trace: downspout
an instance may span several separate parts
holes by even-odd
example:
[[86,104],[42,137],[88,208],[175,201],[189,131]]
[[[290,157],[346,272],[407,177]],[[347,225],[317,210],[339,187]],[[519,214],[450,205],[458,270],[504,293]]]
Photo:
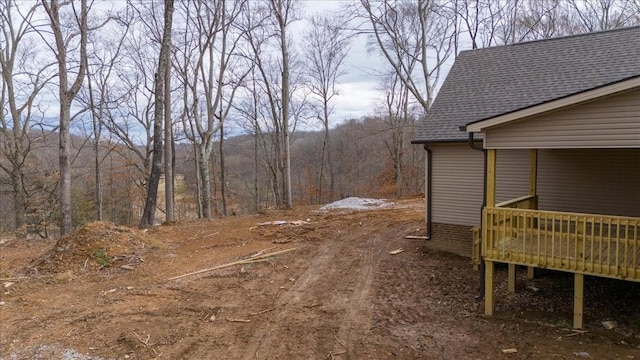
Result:
[[[482,214],[483,210],[486,206],[487,175],[487,152],[483,146],[479,146],[475,145],[474,137],[474,133],[470,131],[469,136],[469,145],[472,149],[477,150],[483,152],[484,158],[483,190],[483,200],[480,211],[480,222],[481,230],[483,227],[483,218]],[[485,266],[484,261],[482,256],[480,256],[479,273],[480,273],[479,284],[479,294],[475,297],[478,301],[483,299],[485,294]],[[480,253],[482,253],[482,242],[480,242]]]
[[426,240],[431,240],[432,234],[432,168],[433,156],[432,151],[426,143],[423,146],[427,153],[427,189],[426,200],[427,206],[426,213],[427,225],[427,229]]

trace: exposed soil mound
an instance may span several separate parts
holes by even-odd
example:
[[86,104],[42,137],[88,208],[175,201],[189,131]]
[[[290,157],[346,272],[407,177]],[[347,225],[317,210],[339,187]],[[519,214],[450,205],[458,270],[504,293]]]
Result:
[[92,222],[78,229],[68,236],[63,237],[57,241],[54,247],[38,259],[34,260],[30,265],[28,271],[42,273],[56,273],[69,271],[76,272],[83,272],[111,268],[120,268],[124,270],[132,270],[135,266],[144,261],[142,255],[145,250],[153,245],[149,244],[149,238],[141,231],[124,226],[120,226],[109,222]]

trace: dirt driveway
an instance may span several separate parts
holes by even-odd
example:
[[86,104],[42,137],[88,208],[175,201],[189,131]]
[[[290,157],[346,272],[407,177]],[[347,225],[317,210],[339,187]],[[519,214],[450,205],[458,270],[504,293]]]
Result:
[[[640,283],[586,279],[585,332],[571,331],[572,278],[559,273],[543,273],[531,282],[520,272],[516,295],[505,292],[506,269],[498,268],[498,306],[495,317],[484,317],[482,302],[476,302],[478,275],[472,268],[468,259],[426,250],[423,240],[404,239],[406,235],[424,234],[422,200],[402,200],[396,207],[380,210],[323,212],[313,207],[212,221],[174,224],[144,232],[102,223],[91,224],[57,245],[48,240],[13,240],[0,245],[0,359],[437,359],[629,359],[640,359]],[[240,260],[245,262],[176,279],[170,278]],[[285,224],[258,224],[275,220],[298,221]],[[603,320],[614,326],[608,330],[602,326]],[[394,255],[389,252],[399,249],[404,251]]]

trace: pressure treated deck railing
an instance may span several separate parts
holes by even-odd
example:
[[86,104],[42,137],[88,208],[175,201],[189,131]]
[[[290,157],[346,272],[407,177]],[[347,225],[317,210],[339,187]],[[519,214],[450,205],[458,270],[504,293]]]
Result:
[[[496,204],[496,207],[506,208],[529,209],[537,209],[538,199],[537,195],[527,195]],[[480,225],[472,227],[472,259],[474,267],[477,269],[480,263],[482,236],[482,229]]]
[[496,204],[496,207],[501,208],[527,209],[533,210],[537,209],[538,203],[538,197],[535,195],[528,195],[509,200]]
[[480,264],[481,248],[482,239],[481,234],[482,231],[481,226],[477,225],[471,229],[472,233],[472,259],[474,267],[477,270]]
[[487,260],[568,271],[607,277],[640,281],[640,218],[533,210],[514,207],[510,208],[500,207],[485,209],[483,213],[484,228],[482,235],[482,254]]

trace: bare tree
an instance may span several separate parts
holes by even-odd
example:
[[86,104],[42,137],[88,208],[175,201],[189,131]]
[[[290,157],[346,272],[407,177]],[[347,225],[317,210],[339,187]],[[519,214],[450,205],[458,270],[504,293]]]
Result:
[[[453,31],[454,17],[447,15],[447,7],[443,6],[443,1],[435,0],[422,0],[412,1],[404,0],[377,2],[366,0],[360,0],[362,7],[358,10],[368,22],[375,46],[394,70],[412,95],[427,113],[435,96],[435,92],[443,65],[451,55],[454,48],[455,33]],[[416,68],[411,67],[415,62]]]
[[281,80],[282,123],[284,167],[284,174],[283,189],[285,197],[283,206],[287,208],[292,208],[291,177],[291,166],[289,117],[290,107],[290,67],[289,69],[290,60],[288,40],[288,28],[291,23],[296,20],[295,15],[295,0],[269,0],[269,7],[276,20],[278,39],[280,44],[282,73]]
[[395,187],[395,195],[400,196],[404,195],[405,187],[404,164],[404,154],[406,147],[406,138],[407,128],[414,125],[410,118],[409,99],[409,92],[406,86],[399,79],[396,73],[392,72],[387,78],[385,82],[385,106],[384,110],[386,113],[385,120],[389,135],[384,141],[385,145],[390,157],[393,170],[392,182]]
[[261,128],[260,121],[260,105],[261,103],[258,80],[255,67],[251,67],[247,83],[243,85],[243,89],[239,89],[244,93],[240,100],[232,106],[239,116],[240,124],[246,132],[251,134],[253,138],[253,186],[246,186],[252,192],[253,208],[254,213],[260,211],[261,207],[260,203],[263,196],[261,193],[259,180],[260,176],[261,160],[260,146],[264,143],[262,139],[264,135]]
[[[28,206],[29,193],[25,181],[25,162],[32,149],[30,133],[32,126],[34,105],[40,92],[52,77],[51,68],[54,63],[48,64],[37,59],[38,54],[28,34],[34,30],[30,25],[35,12],[39,6],[37,2],[33,2],[30,6],[23,9],[11,0],[2,0],[0,4],[0,71],[2,82],[2,86],[0,94],[0,123],[0,152],[8,162],[0,161],[0,169],[7,173],[10,179],[13,195],[14,216],[15,226],[19,228],[25,224],[25,217]],[[17,14],[18,22],[13,21]],[[33,66],[38,63],[38,67]]]
[[237,47],[242,37],[242,31],[236,25],[236,21],[246,5],[246,1],[237,1],[229,8],[225,0],[211,3],[185,2],[180,14],[184,17],[185,26],[180,39],[180,46],[176,55],[180,61],[176,66],[181,84],[183,100],[183,109],[181,117],[186,137],[193,143],[197,153],[195,157],[199,178],[198,182],[203,187],[199,191],[201,199],[202,216],[208,219],[212,218],[211,203],[212,184],[210,162],[214,149],[215,134],[219,132],[221,193],[223,213],[227,213],[224,156],[224,122],[228,115],[237,90],[249,71],[247,66],[243,68],[238,62],[242,58],[237,55]]
[[[164,23],[162,41],[157,70],[154,83],[155,95],[154,118],[153,155],[151,170],[147,187],[147,192],[145,204],[140,225],[141,228],[150,227],[154,224],[158,188],[162,170],[163,143],[163,119],[165,108],[165,84],[166,68],[169,66],[171,37],[171,31],[174,6],[173,0],[165,0],[164,5]],[[166,181],[173,181],[173,179],[166,179]]]
[[[72,228],[71,213],[71,178],[70,155],[70,136],[71,108],[72,102],[81,87],[84,80],[86,70],[87,40],[88,33],[87,18],[88,9],[86,0],[81,0],[79,13],[74,1],[70,3],[74,24],[62,24],[60,11],[64,5],[68,7],[69,3],[60,3],[56,0],[41,0],[50,22],[50,26],[55,40],[53,44],[48,46],[54,53],[58,63],[59,100],[60,104],[59,121],[59,159],[60,181],[60,210],[61,220],[60,229],[61,235],[69,234]],[[75,67],[70,63],[69,52],[75,49],[69,45],[73,41],[79,35],[79,66],[74,80],[70,81],[69,77]]]
[[612,29],[636,25],[640,23],[640,3],[636,0],[568,0],[569,5],[578,19],[583,32],[589,32]]
[[304,51],[307,62],[308,85],[312,93],[319,101],[320,109],[317,116],[320,120],[324,128],[324,137],[322,147],[320,169],[318,176],[318,188],[317,201],[321,203],[325,201],[323,194],[325,171],[329,170],[329,187],[328,196],[331,200],[335,194],[335,175],[331,159],[330,144],[329,118],[333,108],[332,100],[338,93],[336,86],[338,80],[345,72],[342,66],[349,49],[349,36],[345,32],[343,25],[334,20],[328,14],[323,16],[315,16],[310,19],[310,25],[304,36]]
[[[273,159],[265,158],[269,163],[268,170],[275,200],[276,206],[280,208],[292,208],[291,187],[291,169],[290,134],[295,125],[290,123],[292,118],[291,105],[292,96],[294,92],[291,88],[291,59],[287,32],[291,23],[297,19],[296,15],[298,0],[267,0],[262,3],[252,3],[243,14],[243,26],[245,30],[246,48],[244,52],[246,57],[252,61],[257,71],[259,82],[258,90],[265,96],[260,96],[262,110],[259,112],[265,121],[266,130],[271,136],[272,143],[267,154],[273,154]],[[278,56],[274,55],[276,47]]]
[[[281,102],[279,98],[278,84],[279,76],[273,72],[273,68],[276,61],[269,57],[270,53],[268,46],[273,34],[268,28],[267,21],[270,15],[269,8],[262,3],[249,3],[248,11],[243,12],[243,25],[245,30],[244,35],[246,39],[246,49],[242,50],[253,64],[252,88],[248,89],[248,93],[253,99],[253,107],[249,106],[248,115],[254,122],[254,133],[264,155],[263,159],[276,207],[282,207],[284,195],[282,190],[284,182],[282,156],[283,149],[282,142]],[[267,144],[266,139],[270,139],[271,143]],[[262,133],[270,136],[258,136]]]
[[116,30],[113,33],[118,33],[120,37],[112,41],[105,38],[96,39],[88,44],[91,48],[90,54],[86,57],[87,81],[86,91],[79,93],[79,101],[83,102],[90,111],[91,115],[91,123],[93,138],[95,185],[96,216],[99,221],[104,220],[104,196],[102,182],[102,164],[113,147],[103,154],[102,149],[102,133],[105,126],[105,118],[113,118],[113,112],[121,105],[123,96],[113,91],[112,79],[115,73],[114,69],[119,65],[124,41],[129,32],[130,19],[120,19],[115,29],[111,28],[106,31]]
[[455,0],[456,17],[460,23],[456,25],[461,29],[460,36],[466,35],[471,41],[472,48],[509,44],[522,42],[610,29],[636,25],[640,23],[640,4],[633,0],[515,0],[511,1],[489,0]]
[[[113,70],[118,81],[112,82],[109,87],[109,96],[106,101],[113,102],[115,106],[105,108],[104,126],[115,141],[122,143],[133,156],[126,155],[134,170],[131,174],[132,181],[144,192],[147,186],[149,175],[151,171],[153,136],[154,94],[154,78],[153,74],[157,71],[159,52],[156,44],[161,42],[161,35],[154,32],[150,24],[140,24],[141,18],[154,16],[141,15],[132,19],[129,25],[132,29],[128,34],[123,45],[119,62],[119,66],[115,66]],[[153,34],[150,39],[149,33]]]

